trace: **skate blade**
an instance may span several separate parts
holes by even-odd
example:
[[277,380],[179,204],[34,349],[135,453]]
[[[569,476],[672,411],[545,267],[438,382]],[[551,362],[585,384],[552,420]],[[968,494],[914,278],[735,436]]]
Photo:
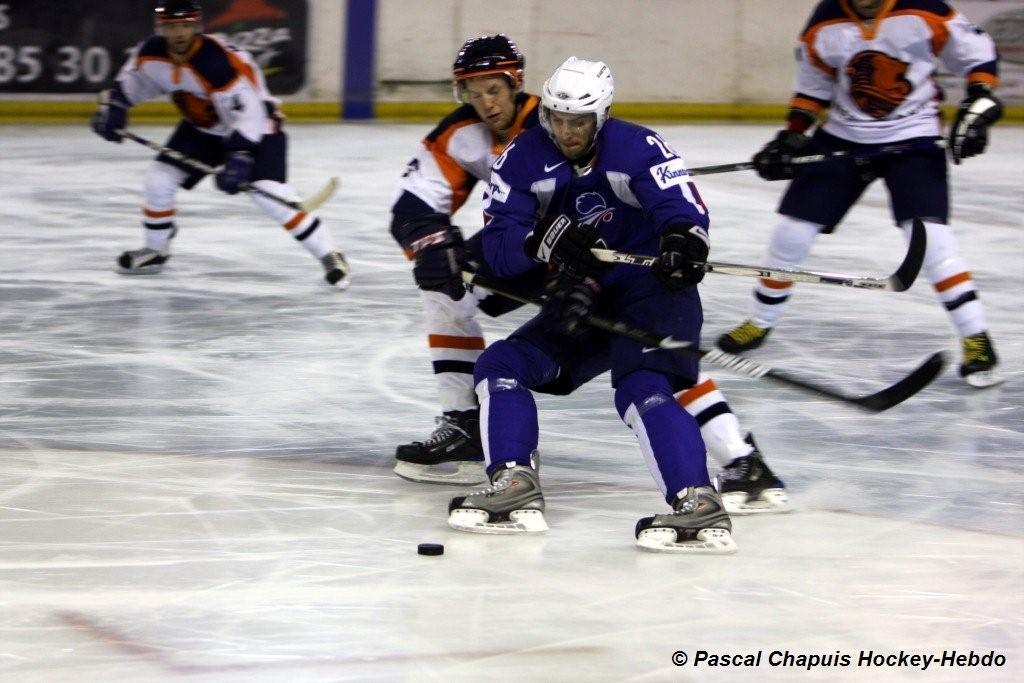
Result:
[[994,369],[973,373],[963,378],[970,386],[977,388],[985,388],[997,385],[1003,383],[1005,379],[997,370]]
[[786,513],[792,511],[786,491],[782,489],[765,489],[758,498],[750,499],[746,493],[738,492],[722,494],[723,506],[730,515],[743,515],[773,513]]
[[451,465],[451,463],[431,466],[401,461],[397,461],[393,470],[396,475],[405,480],[418,483],[446,484],[455,485],[475,485],[487,481],[483,462],[458,462],[455,470],[445,470],[442,465]]
[[735,553],[738,549],[728,530],[715,528],[703,529],[697,533],[697,538],[691,541],[677,542],[676,530],[669,527],[655,527],[641,531],[636,542],[638,547],[642,550],[650,552],[666,553],[722,555]]
[[124,275],[152,275],[160,273],[164,268],[163,263],[159,265],[149,266],[144,266],[132,269],[124,268],[120,266],[115,266],[115,272]]
[[510,521],[489,523],[489,514],[483,510],[467,508],[453,510],[449,516],[449,526],[456,530],[484,534],[517,535],[541,533],[549,530],[542,512],[538,510],[517,510],[509,513]]

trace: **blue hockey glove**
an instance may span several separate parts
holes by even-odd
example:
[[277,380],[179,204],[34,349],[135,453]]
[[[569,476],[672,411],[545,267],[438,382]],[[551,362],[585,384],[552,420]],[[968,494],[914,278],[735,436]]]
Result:
[[437,291],[443,293],[458,302],[467,293],[460,273],[466,266],[467,255],[461,230],[456,226],[449,225],[447,216],[443,214],[432,214],[429,216],[411,221],[403,226],[403,231],[407,236],[402,245],[411,253],[415,260],[413,273],[417,286],[424,291]]
[[987,84],[975,83],[968,88],[967,95],[960,104],[954,121],[950,129],[949,148],[954,164],[959,164],[961,160],[983,153],[987,145],[988,137],[988,128],[999,120],[1003,114],[1003,106]]
[[91,127],[100,137],[112,142],[121,143],[124,139],[115,131],[127,128],[128,109],[131,107],[118,84],[111,88],[100,93],[98,101],[99,106],[91,120]]
[[587,277],[581,280],[565,280],[561,278],[553,283],[555,287],[553,293],[549,295],[543,306],[540,316],[545,327],[560,335],[571,337],[580,337],[588,328],[586,322],[592,312],[601,288],[594,279]]
[[794,177],[795,169],[791,162],[794,157],[804,156],[813,154],[817,151],[812,139],[802,133],[789,130],[783,130],[778,132],[775,138],[754,155],[752,162],[758,175],[762,178],[770,181],[788,179]]
[[227,158],[222,169],[216,176],[216,184],[219,189],[231,195],[237,194],[244,186],[250,183],[252,176],[254,162],[253,155],[247,150],[237,150],[231,152]]
[[563,214],[542,218],[527,238],[525,248],[528,256],[537,260],[555,265],[568,279],[579,280],[598,275],[604,267],[592,253],[591,249],[598,246],[600,241],[597,229],[591,225],[582,225]]
[[701,281],[705,274],[703,267],[707,260],[710,247],[710,240],[706,231],[699,226],[681,224],[668,226],[662,233],[660,244],[660,254],[658,260],[653,267],[653,275],[668,289],[678,290],[695,285]]

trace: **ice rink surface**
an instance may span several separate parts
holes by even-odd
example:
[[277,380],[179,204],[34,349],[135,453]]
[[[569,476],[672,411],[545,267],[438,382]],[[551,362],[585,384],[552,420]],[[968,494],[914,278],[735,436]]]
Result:
[[[540,398],[542,470],[551,531],[542,537],[491,537],[457,533],[446,526],[446,501],[462,489],[409,483],[392,475],[394,445],[428,435],[437,409],[412,273],[388,234],[389,205],[397,178],[429,125],[291,126],[291,181],[305,195],[336,174],[344,186],[321,213],[354,268],[353,287],[342,294],[322,283],[320,266],[244,198],[221,195],[208,182],[182,196],[173,258],[161,276],[128,278],[113,272],[115,256],[140,245],[141,180],[151,154],[139,145],[106,143],[82,128],[0,126],[0,681],[376,681],[1019,680],[1024,673],[1024,322],[1019,295],[1024,272],[1024,128],[997,126],[990,153],[951,169],[955,230],[979,287],[1007,383],[981,392],[967,387],[952,368],[910,402],[879,416],[723,372],[714,372],[745,428],[753,431],[798,508],[792,515],[733,518],[738,555],[701,558],[643,554],[633,546],[636,519],[666,509],[630,433],[615,415],[606,375],[569,398]],[[934,350],[960,351],[945,313],[925,280],[901,294],[801,284],[771,341],[750,357],[851,392],[867,393],[894,381]],[[742,172],[698,179],[713,215],[713,259],[757,264],[767,243],[783,186]],[[820,239],[805,268],[883,276],[903,259],[903,242],[891,223],[884,191],[877,183],[833,236]],[[773,134],[769,126],[656,126],[693,166],[745,160]],[[748,315],[752,279],[709,275],[703,285],[706,343]],[[882,654],[1002,653],[1002,668],[857,668],[861,650]],[[850,655],[851,667],[770,667],[773,650],[799,655]],[[764,652],[760,668],[693,667],[698,649],[726,655]],[[485,323],[492,340],[526,318],[522,313]],[[471,231],[478,223],[479,191],[456,221]],[[445,543],[443,557],[417,556],[416,544]],[[138,133],[162,140],[169,129],[140,127]],[[687,653],[687,666],[673,666],[674,651]]]

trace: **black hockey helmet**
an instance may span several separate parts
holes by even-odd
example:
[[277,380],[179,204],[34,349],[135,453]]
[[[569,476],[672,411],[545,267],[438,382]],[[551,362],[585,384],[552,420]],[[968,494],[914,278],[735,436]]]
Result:
[[523,87],[524,57],[514,42],[503,34],[467,39],[460,49],[453,65],[453,75],[456,98],[459,99],[459,83],[466,79],[482,75],[499,74],[506,76],[513,91]]
[[158,0],[154,9],[155,22],[157,26],[170,23],[200,23],[202,18],[202,11],[200,3],[196,0]]

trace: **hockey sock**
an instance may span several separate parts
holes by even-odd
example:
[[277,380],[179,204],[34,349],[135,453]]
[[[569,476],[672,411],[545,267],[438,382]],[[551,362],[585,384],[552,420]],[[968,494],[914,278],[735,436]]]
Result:
[[706,463],[706,451],[696,420],[678,405],[673,396],[668,379],[664,375],[648,370],[638,370],[620,379],[615,392],[615,404],[621,418],[634,433],[649,469],[667,502],[671,503],[672,497],[683,488],[710,484]]
[[[964,259],[960,256],[957,240],[948,225],[924,221],[927,232],[927,243],[923,269],[961,338],[987,330],[987,326],[983,306],[977,294],[975,285]],[[904,221],[901,225],[905,238],[909,240],[911,221]]]
[[[768,254],[763,263],[766,267],[780,269],[794,269],[807,257],[815,238],[824,226],[783,215],[774,230],[769,245]],[[793,283],[761,278],[754,289],[754,306],[751,321],[759,327],[772,328],[781,317],[792,290]]]
[[[251,200],[272,220],[282,225],[308,252],[319,260],[335,249],[330,233],[318,216],[302,211],[296,211],[255,193],[248,193]],[[298,195],[290,185],[268,180],[260,180],[253,183],[259,188],[288,200],[299,201]]]
[[493,466],[511,462],[526,466],[530,465],[532,452],[537,448],[539,435],[537,408],[530,388],[554,379],[558,371],[558,365],[537,347],[521,339],[496,341],[482,354],[476,364],[476,391],[480,406],[481,439],[489,475]]
[[701,373],[695,386],[677,395],[677,402],[696,420],[709,455],[721,466],[725,466],[737,458],[750,454],[753,450],[753,446],[743,438],[738,420],[714,380],[708,375]]
[[424,309],[430,354],[441,406],[443,412],[470,410],[477,407],[474,378],[475,364],[486,345],[483,333],[476,319],[476,297],[466,295],[457,302],[443,292],[421,290],[421,299]]
[[142,210],[146,218],[143,222],[145,233],[145,247],[164,253],[169,252],[169,244],[175,233],[175,226],[173,220],[174,210],[159,212],[146,208]]
[[143,216],[144,238],[146,247],[161,252],[169,252],[169,243],[174,235],[175,199],[180,183],[188,177],[184,171],[172,165],[161,162],[155,162],[148,168],[144,182],[144,206],[142,210]]

